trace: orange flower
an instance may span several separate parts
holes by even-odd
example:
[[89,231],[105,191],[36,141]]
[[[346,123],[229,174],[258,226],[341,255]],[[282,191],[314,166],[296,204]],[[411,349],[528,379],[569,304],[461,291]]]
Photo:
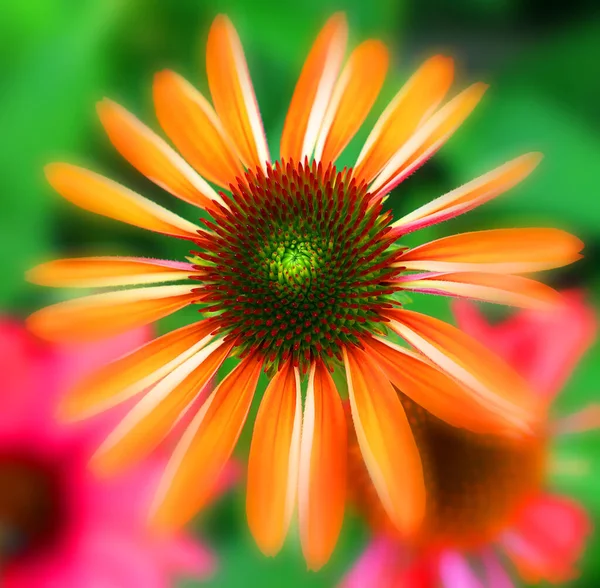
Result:
[[[147,455],[186,412],[192,417],[164,475],[152,517],[156,525],[168,527],[185,523],[206,501],[244,426],[262,370],[271,377],[255,422],[248,472],[247,512],[250,528],[261,549],[271,556],[281,548],[297,501],[303,552],[314,570],[329,560],[342,524],[346,483],[346,429],[341,399],[330,370],[346,377],[354,423],[362,454],[383,505],[397,529],[409,533],[421,524],[425,510],[425,492],[420,457],[396,388],[443,420],[473,431],[516,436],[530,432],[537,418],[535,402],[523,380],[485,348],[446,323],[402,308],[400,293],[411,290],[469,297],[522,306],[553,303],[558,295],[551,288],[522,277],[504,275],[562,266],[579,258],[580,240],[555,229],[513,229],[458,235],[409,250],[398,243],[404,234],[462,213],[502,193],[527,176],[540,161],[537,153],[520,157],[442,197],[394,223],[382,207],[384,197],[446,142],[479,101],[486,86],[475,84],[442,105],[453,78],[452,60],[439,56],[428,60],[382,112],[353,169],[336,170],[335,161],[365,120],[383,84],[388,64],[387,49],[372,39],[359,45],[343,64],[347,34],[346,19],[338,13],[329,20],[314,43],[297,84],[283,130],[280,159],[272,163],[240,40],[231,22],[224,15],[215,19],[208,38],[207,69],[212,104],[179,75],[165,70],[156,76],[153,90],[158,121],[179,153],[122,107],[106,99],[98,105],[100,118],[113,144],[133,166],[171,194],[206,211],[209,218],[196,225],[103,176],[63,163],[48,166],[48,181],[64,197],[87,210],[149,230],[189,241],[194,246],[189,263],[142,258],[85,258],[56,261],[34,268],[28,278],[46,286],[127,288],[96,294],[42,309],[30,317],[29,326],[44,338],[67,341],[94,339],[155,321],[194,303],[206,318],[158,338],[78,385],[63,408],[67,416],[81,419],[136,396],[138,402],[98,451],[94,465],[104,471],[115,470]],[[241,360],[196,413],[195,398],[229,356]],[[397,346],[387,336],[396,333],[416,350]]]

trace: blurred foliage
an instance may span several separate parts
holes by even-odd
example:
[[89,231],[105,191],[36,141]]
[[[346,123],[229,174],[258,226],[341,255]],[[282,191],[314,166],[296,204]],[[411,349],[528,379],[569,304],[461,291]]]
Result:
[[[150,90],[153,72],[168,67],[177,70],[205,91],[204,44],[210,22],[217,12],[227,12],[235,22],[243,40],[273,154],[277,151],[285,110],[306,53],[319,27],[331,12],[342,9],[348,13],[354,42],[375,34],[392,46],[394,67],[385,90],[366,126],[343,154],[343,163],[351,163],[377,114],[419,62],[437,50],[457,57],[460,83],[480,78],[492,84],[485,102],[433,161],[396,190],[389,201],[395,213],[404,212],[527,150],[544,151],[546,159],[533,177],[510,193],[471,214],[416,236],[420,240],[462,230],[520,223],[560,225],[582,236],[587,244],[586,260],[573,268],[552,273],[548,279],[557,286],[587,288],[596,306],[600,299],[600,176],[597,171],[600,158],[600,59],[600,19],[596,2],[575,1],[569,3],[511,0],[405,0],[309,0],[293,4],[272,0],[67,0],[32,0],[0,3],[0,63],[3,69],[0,118],[3,140],[0,154],[3,212],[0,216],[0,247],[3,251],[0,308],[22,315],[64,293],[32,288],[21,277],[32,264],[63,254],[96,252],[184,258],[184,245],[76,210],[56,197],[43,181],[43,164],[56,158],[86,163],[186,215],[198,215],[190,207],[169,197],[136,173],[112,151],[94,114],[94,103],[105,95],[117,99],[155,127]],[[221,554],[221,571],[209,586],[332,586],[360,550],[366,536],[360,525],[350,517],[333,561],[320,574],[307,574],[293,530],[283,552],[274,561],[261,557],[246,531],[242,487],[199,519],[199,529]],[[600,515],[600,463],[597,434],[563,442],[556,450],[560,459],[586,456],[590,472],[579,479],[556,480],[557,486],[586,501],[597,520]],[[569,410],[579,408],[599,393],[600,353],[596,347],[577,372],[558,408]],[[597,540],[587,554],[580,586],[600,586],[600,544]],[[445,319],[451,318],[446,299],[416,295],[415,307]],[[161,330],[183,323],[194,310],[164,320]]]

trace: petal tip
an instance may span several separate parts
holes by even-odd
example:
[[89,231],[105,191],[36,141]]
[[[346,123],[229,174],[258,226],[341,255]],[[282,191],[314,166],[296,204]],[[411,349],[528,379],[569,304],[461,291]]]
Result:
[[26,281],[33,284],[38,285],[45,285],[43,277],[44,277],[43,270],[42,272],[43,265],[38,265],[26,271],[24,275]]
[[35,336],[43,340],[50,342],[54,342],[58,339],[52,336],[52,328],[48,329],[45,310],[45,307],[28,316],[25,320],[26,329]]
[[56,182],[59,181],[59,177],[71,167],[70,164],[59,162],[52,162],[45,165],[43,169],[45,176],[48,181],[53,187]]
[[526,155],[527,156],[531,164],[534,168],[538,165],[540,164],[544,157],[544,154],[541,152],[531,152]]
[[119,104],[113,100],[107,97],[104,97],[95,103],[96,111],[102,125],[106,129],[111,122],[114,124],[120,122],[114,119],[115,116],[124,115],[128,114],[126,110]]
[[282,547],[284,542],[283,540],[279,542],[275,543],[275,542],[272,543],[262,540],[253,533],[252,535],[257,546],[263,556],[271,558],[275,557],[280,551]]
[[323,567],[326,562],[324,562],[316,560],[317,561],[307,561],[307,571],[312,572],[318,572]]
[[209,44],[215,35],[219,35],[225,33],[234,28],[233,24],[230,18],[224,13],[221,13],[216,15],[211,24],[209,32]]
[[565,249],[571,252],[571,256],[572,262],[578,261],[584,257],[582,253],[581,253],[585,247],[584,241],[572,233],[559,229],[555,229],[557,237],[562,239]]
[[107,97],[103,97],[103,98],[97,101],[96,104],[96,108],[98,112],[100,112],[116,106],[117,106],[117,103],[111,99]]
[[339,25],[347,25],[347,21],[348,21],[346,12],[342,10],[334,12],[328,20],[328,23],[335,23]]
[[430,65],[440,69],[445,70],[449,73],[454,73],[455,62],[453,57],[441,54],[438,54],[433,56],[428,60]]
[[173,70],[169,69],[164,69],[154,73],[153,80],[155,86],[161,86],[168,83],[172,83],[176,81],[179,76]]
[[346,13],[343,11],[339,11],[332,14],[326,22],[323,27],[322,31],[328,30],[333,33],[334,36],[338,36],[341,35],[343,39],[347,35],[348,29],[348,19]]
[[231,22],[228,16],[224,13],[220,13],[215,16],[215,17],[212,22],[213,25],[217,23]]
[[177,512],[167,507],[167,503],[159,500],[155,496],[155,501],[149,510],[147,521],[149,528],[158,533],[172,534],[180,530],[188,521],[189,517],[185,517],[182,512]]
[[362,43],[364,48],[375,54],[375,58],[382,60],[389,61],[389,50],[385,43],[378,39],[368,39]]

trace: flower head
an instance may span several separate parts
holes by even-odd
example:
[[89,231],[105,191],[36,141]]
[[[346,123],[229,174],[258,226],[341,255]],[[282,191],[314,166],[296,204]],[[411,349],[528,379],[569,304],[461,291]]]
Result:
[[[357,458],[350,456],[356,474],[351,479],[356,503],[369,519],[377,536],[344,581],[343,586],[360,588],[402,586],[424,588],[438,585],[467,587],[511,585],[502,558],[510,559],[518,574],[528,582],[548,581],[560,583],[576,577],[576,564],[582,553],[591,525],[588,515],[577,502],[546,489],[550,442],[558,435],[600,427],[600,409],[593,405],[574,415],[553,421],[547,416],[540,436],[516,441],[475,434],[451,427],[413,406],[411,424],[422,455],[429,501],[424,525],[410,540],[400,537],[372,497],[369,481]],[[547,408],[595,337],[595,316],[584,304],[580,293],[570,292],[565,295],[565,304],[553,313],[523,311],[501,323],[490,326],[471,302],[456,303],[455,313],[463,329],[489,345],[510,361],[544,399]]]
[[11,319],[1,318],[0,323],[0,366],[2,393],[0,397],[0,579],[5,588],[39,588],[47,586],[88,586],[101,584],[119,587],[166,585],[176,573],[204,577],[215,568],[214,556],[205,547],[180,533],[157,535],[150,533],[146,524],[146,512],[151,494],[165,465],[164,457],[156,454],[125,473],[110,480],[100,480],[89,472],[87,464],[98,442],[105,434],[110,423],[105,419],[91,421],[76,427],[66,427],[57,423],[54,415],[55,409],[65,389],[84,374],[144,343],[149,337],[148,329],[133,331],[99,344],[81,346],[77,348],[49,345],[32,336],[22,325]]
[[[319,33],[299,77],[284,126],[279,160],[272,162],[240,40],[228,18],[219,15],[211,27],[207,49],[207,72],[212,104],[177,74],[165,70],[156,76],[153,89],[157,119],[179,153],[121,106],[104,99],[98,113],[112,143],[133,166],[176,197],[203,208],[207,215],[198,226],[108,179],[70,164],[53,164],[47,170],[49,181],[61,195],[84,209],[192,243],[189,262],[136,258],[83,258],[50,262],[31,271],[32,281],[49,286],[94,287],[136,286],[179,281],[183,284],[120,289],[45,308],[29,318],[30,327],[46,338],[64,340],[91,339],[152,322],[193,303],[203,314],[203,319],[157,339],[78,385],[64,411],[74,417],[92,414],[136,396],[140,400],[98,450],[96,465],[103,470],[115,470],[150,452],[183,415],[192,416],[166,471],[155,504],[154,523],[169,527],[186,522],[205,502],[243,427],[263,369],[270,379],[256,419],[249,463],[247,510],[251,530],[264,553],[275,554],[283,542],[298,498],[302,547],[311,568],[319,568],[330,556],[342,523],[346,483],[346,429],[342,404],[331,370],[347,380],[352,414],[362,453],[386,512],[403,533],[420,526],[426,508],[421,459],[396,388],[443,420],[474,431],[515,436],[530,433],[537,419],[536,402],[519,376],[473,340],[441,321],[402,308],[403,291],[418,291],[482,299],[521,306],[555,303],[558,294],[540,283],[511,274],[562,266],[579,258],[580,241],[555,229],[507,229],[457,235],[410,249],[400,243],[402,235],[462,213],[498,195],[526,177],[540,161],[537,153],[522,156],[426,205],[395,223],[381,205],[388,193],[427,160],[452,135],[482,97],[486,85],[476,83],[441,106],[453,78],[452,60],[439,56],[426,62],[382,113],[353,168],[337,169],[334,163],[365,120],[383,83],[388,63],[387,49],[372,39],[357,46],[343,66],[348,27],[343,16],[336,13]],[[241,360],[200,408],[197,395],[229,356]],[[394,333],[416,349],[412,352],[389,340]],[[402,468],[393,460],[401,454]]]

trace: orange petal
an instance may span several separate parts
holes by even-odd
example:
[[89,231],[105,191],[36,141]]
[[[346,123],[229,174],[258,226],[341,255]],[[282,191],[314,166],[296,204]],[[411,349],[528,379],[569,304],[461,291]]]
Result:
[[222,381],[202,407],[185,432],[168,464],[157,493],[152,516],[154,526],[167,530],[171,530],[184,524],[198,512],[209,500],[220,475],[236,444],[247,417],[263,363],[255,357],[251,356],[245,359]]
[[215,374],[230,352],[232,344],[217,340],[206,346],[182,363],[144,395],[100,446],[92,460],[92,466],[98,472],[109,476],[119,472],[146,457],[158,446]]
[[301,420],[302,416],[299,372],[288,362],[272,379],[262,399],[255,423],[249,457],[246,506],[249,528],[259,547],[265,555],[274,556],[279,552],[284,541],[290,524],[296,501]]
[[300,536],[304,555],[309,568],[316,571],[322,567],[329,559],[337,542],[343,522],[346,495],[347,469],[347,428],[343,406],[334,382],[326,367],[321,362],[312,367],[309,379],[304,416],[300,460],[299,505]]
[[184,280],[197,273],[192,263],[188,263],[148,258],[122,257],[84,257],[78,258],[56,260],[40,265],[27,272],[27,278],[30,282],[40,285],[52,287],[80,288],[109,287],[157,283]]
[[282,159],[298,161],[311,156],[323,121],[343,59],[348,34],[345,16],[341,13],[336,13],[327,22],[319,34],[306,60],[294,92],[285,122],[281,139],[280,154]]
[[123,107],[108,99],[104,99],[97,106],[98,114],[111,142],[124,158],[128,160],[133,166],[155,183],[172,194],[191,204],[204,208],[214,200],[222,202],[221,198],[204,179],[199,176],[168,144]]
[[524,308],[543,309],[552,309],[561,303],[562,299],[557,291],[541,282],[518,276],[488,273],[462,272],[454,273],[428,274],[411,275],[397,281],[398,285],[405,289],[425,293],[466,298]]
[[364,351],[353,348],[344,348],[344,356],[352,417],[362,455],[376,490],[389,517],[401,533],[411,535],[419,529],[425,514],[425,489],[422,466],[417,446],[399,397],[389,381],[373,359]]
[[257,102],[240,39],[233,25],[226,16],[220,15],[214,19],[208,38],[206,59],[208,82],[216,111],[225,128],[236,144],[242,159],[247,167],[260,167],[266,171],[266,163],[270,159],[264,130]]
[[382,195],[390,191],[434,154],[452,135],[472,112],[481,99],[488,86],[477,82],[462,92],[433,115],[395,152],[371,186],[370,191]]
[[451,58],[438,55],[427,60],[402,88],[381,115],[369,136],[358,158],[355,168],[355,176],[370,183],[398,150],[411,136],[423,121],[437,108],[449,89],[454,76],[454,65]]
[[504,432],[506,428],[506,421],[482,405],[475,394],[416,353],[385,340],[373,339],[365,343],[376,362],[395,387],[433,415],[455,427],[464,428],[479,434]]
[[79,207],[97,214],[145,229],[177,237],[192,239],[197,236],[198,227],[168,210],[115,182],[91,171],[65,163],[56,163],[46,166],[45,170],[48,181],[60,195]]
[[521,377],[502,360],[474,339],[451,325],[432,317],[411,311],[396,309],[385,313],[391,320],[388,326],[445,372],[468,387],[477,397],[480,404],[500,418],[504,419],[513,434],[523,432],[530,433],[540,416],[540,405],[538,400]]
[[541,160],[542,155],[538,153],[530,153],[517,158],[430,202],[395,222],[392,226],[400,228],[404,234],[453,218],[470,210],[498,196],[524,180],[537,166]]
[[315,148],[315,159],[326,163],[334,162],[361,126],[372,107],[384,82],[389,60],[388,52],[384,44],[375,40],[369,40],[358,46],[351,55],[334,89]]
[[234,144],[208,101],[190,84],[185,79],[170,71],[163,71],[156,74],[153,89],[156,113],[161,126],[182,154],[200,174],[209,180],[227,189],[230,184],[235,182],[235,177],[243,175],[243,168]]
[[90,341],[107,337],[149,324],[171,314],[196,300],[199,295],[192,293],[187,285],[170,285],[153,287],[115,291],[77,298],[46,307],[32,314],[27,320],[28,328],[40,337],[51,341],[64,342],[77,342]]
[[205,346],[211,339],[210,334],[215,328],[215,323],[207,319],[168,333],[151,341],[134,351],[92,373],[77,384],[62,401],[60,408],[62,418],[70,420],[77,420],[90,417],[129,399],[156,383]]
[[524,228],[522,229],[497,229],[458,234],[436,240],[406,251],[399,259],[396,265],[410,269],[440,272],[467,272],[524,273],[533,272],[565,266],[581,258],[580,252],[584,244],[576,237],[559,229],[549,228]]

